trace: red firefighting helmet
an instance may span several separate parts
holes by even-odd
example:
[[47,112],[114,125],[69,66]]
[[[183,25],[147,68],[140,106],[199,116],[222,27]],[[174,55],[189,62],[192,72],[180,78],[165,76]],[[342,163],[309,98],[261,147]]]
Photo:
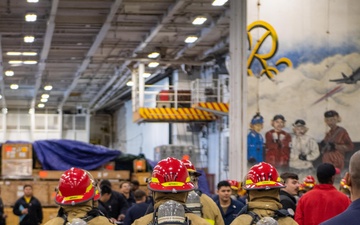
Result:
[[227,180],[231,186],[231,189],[234,190],[239,190],[241,186],[239,181],[235,180]]
[[244,187],[245,190],[256,190],[265,189],[282,188],[286,186],[282,183],[281,184],[281,179],[275,167],[274,167],[270,164],[265,162],[261,162],[251,167],[247,175],[246,174],[246,179]]
[[196,171],[195,167],[190,160],[186,159],[183,159],[181,160],[182,162],[185,166],[190,175],[193,175],[197,177],[202,175],[200,174],[202,173],[200,173]]
[[59,205],[74,205],[88,201],[92,199],[97,200],[94,198],[99,198],[100,195],[98,191],[96,191],[97,187],[94,185],[94,181],[87,171],[74,167],[64,172],[60,178],[59,182],[58,191],[55,197],[55,202]]
[[310,175],[309,175],[305,177],[303,181],[303,183],[305,186],[305,187],[309,188],[313,188],[315,186],[316,182],[314,177]]
[[194,189],[194,185],[191,181],[189,174],[185,166],[181,161],[177,159],[172,157],[167,158],[162,160],[155,166],[153,170],[151,179],[148,184],[148,188],[153,191],[158,192],[171,192],[175,193],[180,192],[186,192],[190,191]]

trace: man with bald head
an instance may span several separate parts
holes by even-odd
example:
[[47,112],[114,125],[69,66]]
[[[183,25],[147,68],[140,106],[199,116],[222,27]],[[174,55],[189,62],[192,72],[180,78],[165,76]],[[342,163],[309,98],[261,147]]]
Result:
[[354,153],[350,159],[349,168],[349,172],[345,176],[346,182],[350,188],[351,198],[352,203],[344,212],[320,224],[323,225],[336,225],[340,224],[353,225],[359,224],[358,216],[360,212],[360,150]]

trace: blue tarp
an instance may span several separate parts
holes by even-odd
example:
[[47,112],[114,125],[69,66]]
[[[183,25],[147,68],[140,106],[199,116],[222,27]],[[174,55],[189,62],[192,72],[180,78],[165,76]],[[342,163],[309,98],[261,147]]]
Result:
[[33,149],[36,154],[38,159],[42,165],[42,169],[47,170],[66,170],[72,167],[77,167],[88,170],[94,170],[119,156],[121,152],[117,150],[113,150],[102,146],[94,145],[78,141],[70,140],[42,140],[33,142]]

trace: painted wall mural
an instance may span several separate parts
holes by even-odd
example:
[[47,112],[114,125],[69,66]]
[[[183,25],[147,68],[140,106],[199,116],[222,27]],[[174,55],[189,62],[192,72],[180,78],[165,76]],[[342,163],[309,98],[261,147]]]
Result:
[[320,0],[316,1],[306,0],[276,0],[268,1],[248,0],[248,34],[249,44],[248,71],[248,118],[252,118],[258,110],[264,118],[264,124],[263,135],[272,128],[271,121],[275,115],[280,114],[284,116],[286,121],[284,130],[290,133],[296,120],[300,119],[306,121],[307,135],[313,137],[317,142],[321,142],[329,128],[324,120],[324,113],[329,110],[336,110],[342,119],[338,125],[345,128],[354,142],[360,142],[360,121],[357,117],[360,113],[360,105],[358,101],[360,93],[360,62],[360,2],[356,0]]

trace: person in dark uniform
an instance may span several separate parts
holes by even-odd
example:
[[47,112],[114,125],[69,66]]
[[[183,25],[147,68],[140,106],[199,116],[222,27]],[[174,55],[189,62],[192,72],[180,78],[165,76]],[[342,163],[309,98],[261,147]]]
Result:
[[38,225],[42,223],[43,217],[42,208],[41,204],[39,200],[33,196],[33,190],[31,185],[27,184],[25,184],[23,188],[24,194],[23,196],[16,201],[13,209],[13,213],[18,216],[19,216],[20,221],[19,225]]
[[102,180],[100,184],[100,188],[106,185],[111,188],[111,193],[109,194],[110,198],[106,201],[105,202],[103,198],[102,200],[103,206],[107,209],[109,218],[114,218],[115,220],[113,221],[122,221],[125,217],[126,211],[129,207],[129,206],[124,196],[119,192],[112,190],[111,186],[111,182],[108,180]]
[[223,218],[225,225],[230,225],[233,220],[235,219],[237,215],[243,207],[245,205],[241,202],[236,200],[234,200],[230,197],[232,192],[230,183],[227,181],[220,181],[217,185],[217,193],[219,196],[219,200],[215,202],[219,208]]
[[285,172],[280,175],[280,176],[283,181],[285,185],[285,187],[281,189],[280,190],[280,202],[285,210],[287,210],[292,217],[295,215],[296,206],[297,202],[295,196],[297,196],[299,190],[299,186],[298,175],[293,173]]
[[147,197],[146,193],[142,190],[139,189],[134,192],[134,196],[136,203],[134,204],[127,210],[123,225],[130,225],[137,219],[145,215],[146,212],[149,205],[146,201]]

